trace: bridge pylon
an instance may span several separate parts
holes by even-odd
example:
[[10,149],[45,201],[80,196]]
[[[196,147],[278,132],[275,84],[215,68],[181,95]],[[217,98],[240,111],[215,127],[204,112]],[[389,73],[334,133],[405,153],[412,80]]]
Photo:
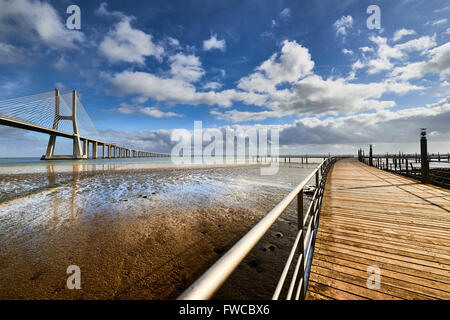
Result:
[[[55,109],[53,125],[53,129],[58,130],[59,121],[64,120],[68,120],[72,121],[73,129],[73,155],[54,155],[54,152],[56,140],[56,135],[51,133],[48,144],[46,154],[41,157],[42,160],[49,160],[72,159],[87,159],[87,152],[83,153],[80,140],[77,123],[76,116],[76,106],[77,98],[76,90],[73,90],[72,95],[72,116],[64,116],[60,115],[60,93],[58,89],[55,89]],[[85,143],[87,144],[87,140]]]

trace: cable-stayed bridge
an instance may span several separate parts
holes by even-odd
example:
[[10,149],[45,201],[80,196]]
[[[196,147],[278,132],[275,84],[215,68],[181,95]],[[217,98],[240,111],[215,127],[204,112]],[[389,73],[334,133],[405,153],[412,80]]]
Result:
[[[95,159],[99,158],[99,147],[102,151],[101,158],[111,158],[166,157],[171,156],[167,154],[146,151],[118,145],[114,143],[103,141],[91,121],[79,99],[75,89],[71,92],[62,94],[58,89],[54,91],[18,98],[16,98],[0,101],[0,125],[8,126],[46,134],[50,135],[46,152],[41,159],[44,160],[54,160]],[[73,153],[70,155],[55,155],[56,136],[73,140]],[[90,156],[90,144],[92,147],[92,153]]]

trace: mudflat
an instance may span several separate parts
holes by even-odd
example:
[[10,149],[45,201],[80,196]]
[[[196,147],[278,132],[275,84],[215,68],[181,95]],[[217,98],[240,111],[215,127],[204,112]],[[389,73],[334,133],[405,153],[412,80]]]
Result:
[[[273,176],[261,176],[259,166],[249,166],[178,170],[164,169],[157,170],[139,169],[107,170],[80,172],[47,172],[16,175],[12,174],[1,174],[0,233],[0,299],[174,299],[181,293],[301,181],[307,176],[314,166],[280,165],[279,172]],[[295,204],[293,204],[254,249],[213,298],[220,299],[270,299],[297,230]],[[67,267],[75,264],[81,269],[81,290],[67,289]]]

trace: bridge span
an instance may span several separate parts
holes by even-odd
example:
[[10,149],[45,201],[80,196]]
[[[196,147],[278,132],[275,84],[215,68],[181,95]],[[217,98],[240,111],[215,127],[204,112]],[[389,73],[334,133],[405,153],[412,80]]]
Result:
[[[48,95],[42,94],[21,98],[0,101],[0,125],[3,125],[35,132],[43,133],[49,135],[49,140],[46,152],[41,158],[43,160],[61,160],[86,159],[90,158],[95,159],[99,158],[99,148],[101,148],[101,158],[105,159],[110,158],[130,158],[153,157],[167,157],[171,155],[130,148],[123,146],[97,139],[80,135],[77,117],[77,106],[78,96],[76,90],[73,90],[71,97],[71,107],[68,107],[62,98],[59,90],[55,88],[55,93],[54,98],[49,98]],[[73,153],[70,155],[55,155],[56,136],[73,140]],[[71,122],[71,127],[61,126],[60,122],[65,120]],[[90,149],[92,149],[92,155],[90,155]],[[70,115],[64,115],[70,113]]]

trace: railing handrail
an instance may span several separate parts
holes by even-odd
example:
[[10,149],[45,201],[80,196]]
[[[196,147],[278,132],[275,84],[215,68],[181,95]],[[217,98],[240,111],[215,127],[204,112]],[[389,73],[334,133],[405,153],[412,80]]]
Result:
[[298,185],[280,202],[268,213],[248,232],[198,279],[178,297],[178,299],[189,300],[201,300],[211,298],[214,294],[248,254],[256,245],[274,223],[281,215],[314,176],[319,173],[324,165],[332,161],[330,158],[324,160]]

